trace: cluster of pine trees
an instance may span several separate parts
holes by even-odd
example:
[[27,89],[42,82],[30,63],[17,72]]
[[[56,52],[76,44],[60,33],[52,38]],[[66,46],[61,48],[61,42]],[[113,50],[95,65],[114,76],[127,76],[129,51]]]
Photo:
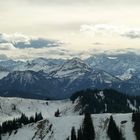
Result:
[[[92,119],[90,113],[87,112],[86,114],[85,112],[85,116],[83,121],[82,128],[81,126],[79,130],[78,128],[77,135],[75,129],[76,128],[72,127],[71,134],[71,140],[94,140],[95,138],[95,133],[93,124]],[[69,138],[65,139],[68,140],[69,140]]]
[[[78,102],[77,106],[75,108],[77,111],[78,109],[80,110],[80,114],[84,114],[87,110],[91,112],[92,114],[103,113],[130,113],[133,111],[131,107],[129,105],[128,100],[130,101],[132,105],[136,107],[138,109],[140,105],[140,96],[132,96],[126,95],[122,93],[112,89],[106,89],[102,90],[94,89],[96,90],[89,89],[85,89],[87,90],[82,90],[77,92],[72,95],[70,99],[74,102],[77,101],[77,97],[79,99]],[[137,104],[134,103],[137,102]],[[118,103],[119,100],[119,105]],[[102,97],[101,95],[102,93]]]
[[132,116],[132,120],[134,123],[133,131],[135,132],[136,139],[139,140],[140,140],[140,112],[133,112]]
[[[75,128],[76,127],[72,127],[71,131],[71,135],[70,139],[69,137],[65,140],[95,140],[95,134],[94,127],[91,117],[90,113],[85,113],[85,115],[82,125],[82,127],[79,127],[81,128],[77,130],[77,134]],[[125,139],[122,134],[121,129],[120,131],[116,124],[112,116],[110,116],[109,124],[108,125],[107,134],[110,139],[111,140],[125,140]]]
[[[13,130],[17,130],[17,129],[22,127],[22,125],[24,125],[32,123],[37,122],[43,119],[42,114],[40,113],[36,113],[35,116],[32,116],[28,118],[25,114],[22,114],[20,118],[16,118],[15,120],[15,118],[12,120],[6,121],[1,124],[3,125],[0,125],[0,134],[3,134],[8,132],[12,132]],[[0,138],[1,140],[1,136]]]

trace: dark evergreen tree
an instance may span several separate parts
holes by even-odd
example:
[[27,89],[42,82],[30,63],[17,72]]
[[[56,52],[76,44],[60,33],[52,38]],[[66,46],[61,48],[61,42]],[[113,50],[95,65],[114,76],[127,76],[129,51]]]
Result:
[[133,113],[135,112],[133,112],[132,116],[132,120],[134,123],[133,131],[135,132],[136,138],[138,140],[140,140],[140,113],[138,112]]
[[0,124],[0,135],[2,132],[2,126]]
[[122,135],[121,130],[120,132],[114,120],[113,121],[113,117],[111,115],[108,127],[107,133],[111,140],[124,140],[123,136]]
[[60,117],[60,112],[58,108],[54,115],[56,117]]
[[67,137],[66,140],[69,140],[69,137]]
[[38,115],[37,121],[39,121],[43,119],[43,117],[41,111]]
[[38,114],[37,112],[35,115],[35,122],[42,120],[43,118],[41,113]]
[[75,129],[76,128],[72,127],[71,132],[71,140],[77,140],[76,135]]
[[35,122],[37,122],[38,118],[38,114],[36,112],[35,114]]
[[24,124],[25,125],[29,123],[29,121],[28,117],[24,114],[22,114],[20,120],[21,124]]
[[29,123],[31,123],[35,122],[35,119],[32,115],[29,120]]
[[17,105],[13,104],[12,109],[14,112],[16,110],[16,106]]
[[90,113],[86,112],[88,113],[85,113],[85,115],[82,127],[83,135],[83,140],[94,140],[95,138],[95,134],[94,127],[92,121],[92,119]]
[[81,126],[79,130],[78,128],[77,135],[77,140],[83,140],[83,134]]

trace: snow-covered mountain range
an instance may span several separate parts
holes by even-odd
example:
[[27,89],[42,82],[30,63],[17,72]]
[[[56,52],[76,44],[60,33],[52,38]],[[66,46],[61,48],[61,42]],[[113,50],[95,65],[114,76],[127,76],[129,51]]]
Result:
[[128,94],[132,94],[138,95],[140,90],[139,82],[140,80],[140,56],[136,54],[132,53],[127,53],[123,54],[116,54],[111,55],[107,54],[99,54],[89,58],[85,60],[82,60],[78,58],[74,58],[70,60],[38,58],[24,62],[23,61],[5,60],[0,60],[0,96],[12,96],[47,99],[45,98],[61,99],[69,97],[75,92],[79,90],[90,88],[97,88],[101,89],[106,88],[113,88]]
[[[47,65],[45,65],[46,67],[45,71],[44,68],[39,71],[28,70],[22,71],[13,71],[11,72],[5,77],[0,81],[0,95],[5,96],[14,96],[23,97],[38,98],[42,98],[42,99],[46,98],[61,99],[69,97],[76,91],[88,88],[105,88],[109,87],[112,88],[121,81],[117,78],[102,70],[95,70],[83,61],[79,59],[75,58],[76,59],[69,60],[65,62],[62,65],[58,65],[54,67],[54,63],[52,66],[49,66],[53,68],[47,71]],[[44,67],[44,62],[43,65]]]

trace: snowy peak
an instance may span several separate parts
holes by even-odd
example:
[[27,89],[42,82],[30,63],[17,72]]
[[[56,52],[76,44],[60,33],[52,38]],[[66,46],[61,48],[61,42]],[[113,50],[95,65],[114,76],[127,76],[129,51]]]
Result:
[[41,70],[46,72],[47,73],[48,73],[58,66],[62,65],[64,62],[64,60],[60,59],[49,59],[40,57],[35,59],[34,59],[26,62],[22,69],[27,70],[37,71],[35,72],[40,71],[41,71]]
[[135,69],[131,68],[130,68],[127,70],[121,75],[115,76],[119,78],[121,78],[119,79],[126,81],[124,80],[128,80],[132,78],[135,73],[136,75],[136,73]]
[[47,59],[43,58],[39,58],[29,61],[27,61],[24,67],[25,70],[31,70],[35,71],[46,70],[50,67],[49,66],[47,62]]
[[61,68],[62,69],[65,71],[66,70],[71,69],[69,70],[74,69],[80,69],[81,71],[81,69],[89,71],[90,70],[91,70],[90,66],[88,66],[85,62],[78,58],[74,58],[70,60],[69,60],[65,63],[64,64]]
[[67,77],[73,77],[73,76],[77,77],[78,75],[82,75],[86,73],[87,72],[92,71],[92,68],[85,63],[85,62],[78,58],[74,58],[72,59],[67,61],[61,66],[56,70],[51,73],[51,75],[53,75],[55,77],[60,77],[58,78]]
[[103,83],[110,84],[114,82],[121,82],[121,80],[117,78],[114,76],[113,76],[110,74],[102,70],[97,70],[92,73],[94,73],[93,76],[94,74],[93,78],[99,81],[101,82],[99,83]]
[[55,65],[59,65],[64,64],[62,63],[66,60],[60,59],[49,59],[41,57],[35,59],[34,60],[33,58],[32,63],[43,65],[50,65],[48,66]]
[[31,67],[32,66],[38,65],[42,67],[46,66],[48,63],[48,59],[40,57],[35,59],[34,59],[30,61],[27,61],[27,66]]
[[35,83],[38,79],[38,77],[36,73],[37,72],[29,71],[15,71],[9,74],[8,75],[8,76],[4,78],[4,80],[9,82],[9,80],[11,84],[17,82],[22,85],[23,83],[23,87],[24,86],[28,84],[32,84]]
[[25,63],[21,61],[16,61],[9,59],[7,60],[0,61],[0,66],[4,68],[6,70],[4,71],[9,71],[10,72],[14,70],[16,67],[18,69],[20,67]]

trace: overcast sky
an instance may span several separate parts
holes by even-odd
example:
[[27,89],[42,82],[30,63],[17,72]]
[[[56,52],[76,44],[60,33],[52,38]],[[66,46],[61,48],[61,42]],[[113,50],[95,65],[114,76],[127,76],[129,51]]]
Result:
[[[70,50],[72,54],[74,50],[79,53],[87,52],[89,50],[97,48],[101,49],[132,48],[139,48],[140,42],[140,19],[139,21],[140,13],[140,0],[0,0],[0,27],[1,35],[0,39],[2,39],[0,46],[0,54],[6,54],[11,57],[15,58],[26,57],[31,57],[32,51],[34,52],[34,57],[38,56],[38,54],[43,55],[49,51],[49,53],[59,49],[58,53],[63,54],[65,49],[66,51]],[[43,43],[46,38],[47,41],[51,40],[51,44],[50,42],[46,44],[45,48],[41,46],[41,48],[36,48],[32,42],[30,42],[35,39],[39,42],[35,42],[36,44],[40,42],[40,38],[43,38]],[[17,43],[17,40],[26,43],[31,43],[31,45],[19,48],[19,43],[16,47],[13,41]],[[53,57],[55,57],[57,51],[55,51]]]

